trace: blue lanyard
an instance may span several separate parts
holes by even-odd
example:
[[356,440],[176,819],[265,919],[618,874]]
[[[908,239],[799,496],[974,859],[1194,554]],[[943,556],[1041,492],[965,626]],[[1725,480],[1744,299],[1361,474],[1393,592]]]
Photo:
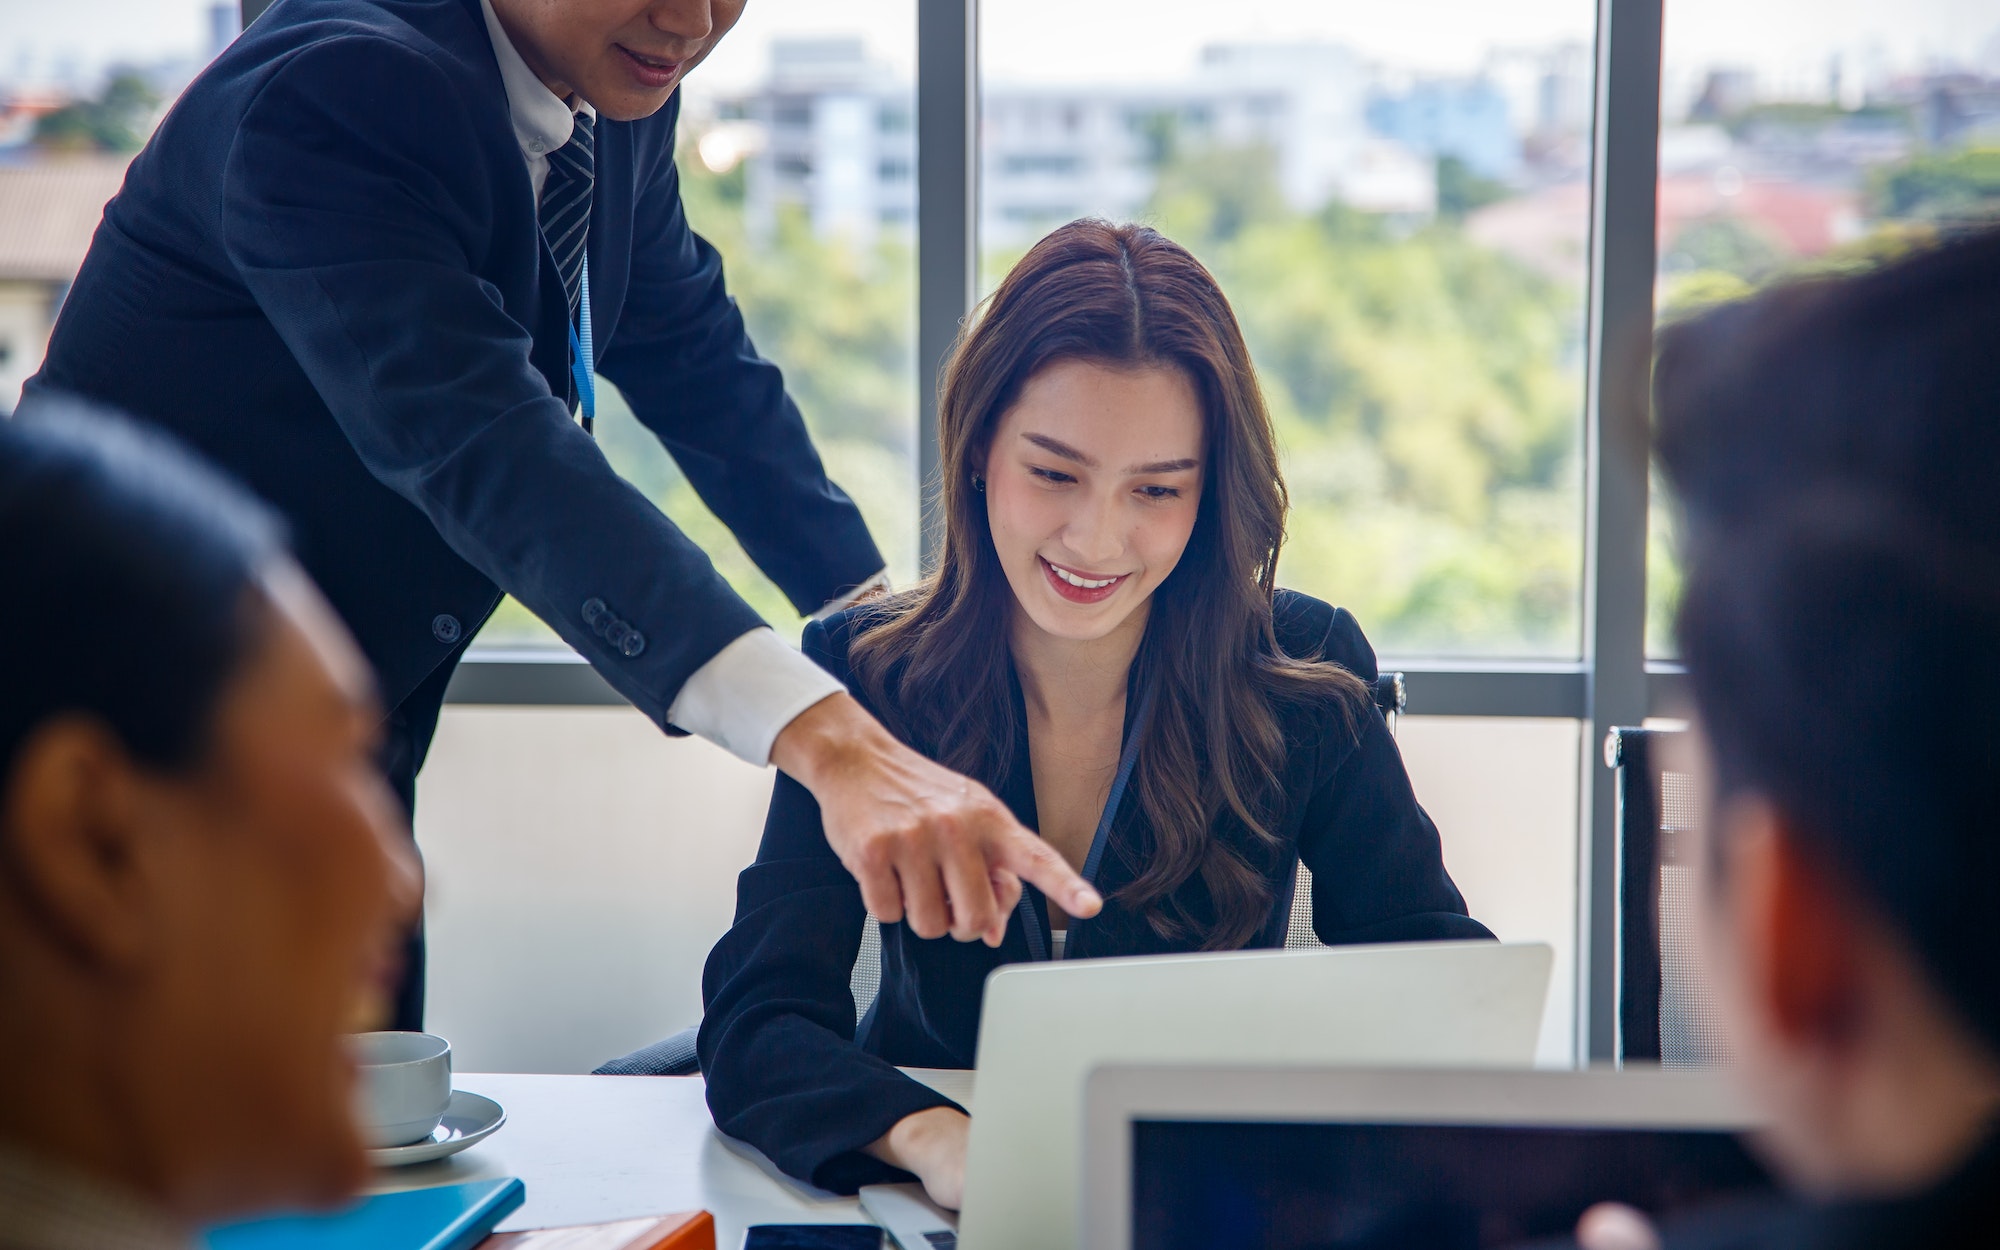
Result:
[[592,329],[589,270],[587,251],[581,268],[580,301],[577,323],[569,324],[569,338],[571,373],[579,397],[582,414],[582,428],[588,433],[594,433],[594,346]]
[[[1132,731],[1123,748],[1115,776],[1094,834],[1081,874],[1093,887],[1108,842],[1110,830],[1136,763],[1140,738],[1151,703],[1152,691],[1149,687],[1132,722]],[[1017,910],[1021,913],[1032,960],[1039,961],[1049,960],[1044,924],[1030,889],[1024,888]],[[1071,933],[1080,924],[1087,921],[1072,920]]]

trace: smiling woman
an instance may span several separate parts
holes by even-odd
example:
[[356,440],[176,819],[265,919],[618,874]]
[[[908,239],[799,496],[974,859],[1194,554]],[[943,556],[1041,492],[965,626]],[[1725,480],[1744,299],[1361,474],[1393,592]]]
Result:
[[[711,1108],[724,1131],[748,1139],[793,1174],[834,1190],[914,1172],[940,1204],[959,1205],[969,1121],[960,1108],[890,1066],[970,1067],[987,973],[1004,963],[1284,945],[1299,862],[1312,869],[1314,930],[1324,944],[1485,937],[1441,864],[1438,837],[1362,684],[1376,675],[1373,652],[1349,613],[1273,585],[1287,506],[1270,421],[1233,314],[1212,277],[1186,250],[1150,229],[1084,220],[1059,229],[1028,252],[965,334],[948,369],[938,411],[945,541],[937,574],[905,594],[851,608],[807,628],[803,646],[911,746],[985,784],[1105,896],[1096,917],[1070,916],[1029,888],[997,948],[922,940],[904,924],[883,925],[881,992],[857,1031],[848,979],[865,914],[804,790],[779,778],[757,863],[740,877],[736,923],[708,960],[699,1048]],[[942,894],[941,882],[904,880],[905,894]]]

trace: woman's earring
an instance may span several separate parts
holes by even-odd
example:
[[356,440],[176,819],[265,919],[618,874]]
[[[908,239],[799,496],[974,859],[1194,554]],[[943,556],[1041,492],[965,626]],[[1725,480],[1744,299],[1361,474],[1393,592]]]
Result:
[[971,482],[973,489],[977,492],[984,493],[986,489],[986,480],[982,475],[975,473],[971,475]]

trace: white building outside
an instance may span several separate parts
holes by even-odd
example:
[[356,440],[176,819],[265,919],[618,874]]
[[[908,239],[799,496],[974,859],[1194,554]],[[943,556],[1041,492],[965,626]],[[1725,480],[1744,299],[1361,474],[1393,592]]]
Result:
[[[1436,211],[1436,152],[1416,150],[1377,134],[1366,116],[1371,100],[1408,87],[1337,43],[1213,45],[1183,80],[1155,84],[1055,85],[988,81],[981,97],[980,230],[986,246],[1020,247],[1056,224],[1090,213],[1126,219],[1142,212],[1169,153],[1263,146],[1272,154],[1281,191],[1292,208],[1310,212],[1335,199],[1365,211],[1423,218]],[[909,84],[869,57],[859,37],[774,41],[768,81],[752,91],[690,103],[691,112],[713,114],[700,151],[710,168],[726,169],[745,159],[747,225],[766,236],[785,207],[804,210],[817,233],[865,239],[882,229],[909,229],[915,210],[913,93]],[[1517,52],[1490,68],[1522,139],[1575,128],[1577,113],[1587,115],[1586,70],[1576,49]]]

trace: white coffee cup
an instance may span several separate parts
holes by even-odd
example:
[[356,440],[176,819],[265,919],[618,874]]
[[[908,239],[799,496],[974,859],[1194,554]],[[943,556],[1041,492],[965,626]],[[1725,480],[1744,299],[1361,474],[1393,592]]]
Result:
[[440,1123],[451,1097],[451,1052],[449,1042],[438,1036],[415,1032],[372,1032],[352,1036],[352,1052],[359,1068],[356,1113],[366,1145],[377,1148],[410,1144],[428,1138]]

